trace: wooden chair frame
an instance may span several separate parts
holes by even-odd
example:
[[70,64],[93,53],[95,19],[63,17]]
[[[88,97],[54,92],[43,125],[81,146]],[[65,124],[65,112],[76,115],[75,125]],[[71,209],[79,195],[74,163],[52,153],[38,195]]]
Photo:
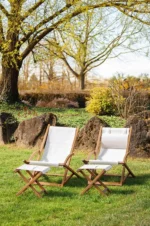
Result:
[[[86,188],[81,192],[81,195],[85,194],[90,189],[93,187],[95,187],[101,195],[105,196],[106,194],[107,196],[110,191],[106,185],[101,180],[101,178],[104,174],[105,176],[106,171],[105,167],[102,167],[101,171],[98,174],[95,169],[90,169],[89,167],[84,169],[83,170],[81,166],[81,170],[79,167],[78,172],[79,172],[85,177],[88,182],[88,184]],[[85,169],[89,174],[88,176],[85,172]],[[105,188],[102,191],[101,187]]]
[[[18,196],[25,192],[29,187],[30,187],[36,196],[40,198],[42,197],[41,194],[41,192],[47,193],[45,189],[42,185],[38,180],[42,175],[43,177],[43,171],[41,170],[31,172],[31,171],[32,170],[28,169],[28,165],[27,165],[26,169],[22,169],[22,167],[16,169],[15,172],[17,172],[21,177],[26,184],[16,195]],[[20,171],[25,170],[25,173],[26,171],[28,175],[29,173],[29,178],[26,177],[28,176],[26,176]],[[34,184],[35,184],[39,187],[41,191],[40,192],[35,188]],[[49,167],[41,167],[47,169],[48,172],[49,168]]]
[[[127,142],[126,153],[122,162],[119,162],[118,165],[121,165],[122,169],[121,175],[115,174],[109,174],[105,173],[104,177],[105,176],[117,177],[120,178],[119,182],[102,182],[106,185],[122,186],[125,182],[128,177],[130,177],[134,178],[135,176],[129,167],[128,168],[127,162],[127,158],[129,154],[129,147],[131,135],[132,129],[130,126],[129,131],[128,140]],[[86,164],[88,164],[90,159],[93,154],[95,159],[96,160],[100,152],[100,148],[102,135],[102,127],[101,127],[99,132],[98,139],[98,140],[95,151],[90,152],[86,160],[84,160],[82,161]]]
[[[70,180],[73,175],[80,177],[77,172],[76,172],[70,167],[70,163],[71,159],[74,154],[74,150],[75,142],[77,137],[78,131],[80,129],[76,128],[75,136],[74,139],[71,150],[70,154],[66,157],[66,159],[63,164],[59,164],[59,166],[64,168],[64,174],[47,174],[47,176],[57,176],[62,177],[62,179],[61,183],[45,182],[40,182],[41,185],[51,186],[55,186],[62,187]],[[39,161],[44,150],[44,148],[48,134],[49,128],[50,130],[50,125],[48,125],[42,142],[41,146],[39,150],[34,152],[30,157],[29,159],[24,161],[26,164],[30,164],[31,159],[36,155],[37,155],[37,161]]]

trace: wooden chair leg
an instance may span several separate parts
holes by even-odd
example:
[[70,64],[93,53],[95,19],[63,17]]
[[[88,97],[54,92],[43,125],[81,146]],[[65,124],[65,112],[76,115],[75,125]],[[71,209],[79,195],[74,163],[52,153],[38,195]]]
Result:
[[122,171],[121,175],[117,174],[106,174],[103,176],[118,177],[119,179],[119,181],[117,182],[104,182],[105,185],[118,186],[122,186],[125,182],[128,177],[132,177],[135,178],[135,176],[128,166],[126,165],[128,164],[124,163],[122,164],[121,162],[120,166],[122,167]]
[[79,178],[80,178],[79,174],[72,169],[72,168],[67,165],[63,166],[66,168],[71,172],[72,172],[72,174],[78,177]]
[[130,175],[134,178],[135,176],[128,166],[126,165],[128,164],[124,163],[125,168],[127,169]]
[[[38,180],[34,181],[37,183],[35,184],[39,184],[38,185],[41,189],[43,192],[47,193],[47,192],[44,187],[40,184]],[[27,170],[28,174],[33,178],[34,178],[34,176],[31,172]]]
[[[102,172],[98,174],[96,174],[91,170],[87,169],[87,170],[91,175],[91,176],[95,178],[92,180],[91,181],[91,177],[87,176],[83,171],[84,170],[80,170],[81,173],[87,180],[89,182],[87,187],[81,192],[81,196],[82,195],[86,192],[93,186],[98,190],[100,194],[105,195],[107,194],[105,192],[110,190],[107,188],[107,187],[100,179],[105,173],[107,171],[103,170],[102,171]],[[104,190],[101,190],[97,184],[95,183],[98,181],[100,185],[104,187]]]
[[38,178],[43,174],[40,172],[38,173],[32,178],[31,179],[29,182],[28,179],[19,171],[17,171],[25,182],[26,182],[26,184],[17,194],[17,195],[21,195],[28,187],[32,187],[31,188],[36,195],[40,198],[41,198],[41,196],[39,192],[34,188],[32,184],[36,181],[38,180]]
[[[65,183],[66,185],[66,182],[70,180],[73,175],[77,176],[79,178],[80,177],[77,172],[75,172],[72,168],[67,165],[62,166],[65,168],[65,172],[62,180],[61,186],[63,187]],[[67,176],[68,172],[71,172],[71,174]]]
[[[97,181],[93,184],[95,187],[96,188],[99,190],[99,186],[97,185],[100,184],[98,185],[102,185],[103,186],[105,190],[103,191],[109,191],[110,193],[110,191],[106,185],[105,186],[105,182],[104,184],[100,179],[106,172],[105,170],[102,171],[100,175],[100,176],[99,178],[99,174],[97,174],[96,170],[92,171],[94,170],[88,170],[91,175],[91,176],[95,177],[93,176],[97,177]],[[98,182],[98,184],[96,183]]]

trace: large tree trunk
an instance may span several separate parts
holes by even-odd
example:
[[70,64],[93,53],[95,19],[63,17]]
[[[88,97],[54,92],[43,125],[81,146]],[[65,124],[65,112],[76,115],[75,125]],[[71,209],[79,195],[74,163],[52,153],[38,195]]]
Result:
[[11,103],[15,103],[15,102],[19,101],[18,86],[18,81],[19,71],[21,67],[22,61],[22,59],[19,52],[20,47],[19,40],[19,32],[21,24],[20,14],[22,6],[22,5],[24,1],[20,1],[12,0],[14,1],[10,1],[10,6],[11,8],[10,13],[8,17],[8,26],[7,30],[6,37],[3,37],[3,43],[1,51],[2,55],[2,87],[0,97],[1,100],[4,101]]
[[14,66],[14,67],[2,65],[2,88],[0,97],[1,101],[5,101],[10,103],[14,103],[19,101],[18,84],[18,80],[20,65],[18,66]]

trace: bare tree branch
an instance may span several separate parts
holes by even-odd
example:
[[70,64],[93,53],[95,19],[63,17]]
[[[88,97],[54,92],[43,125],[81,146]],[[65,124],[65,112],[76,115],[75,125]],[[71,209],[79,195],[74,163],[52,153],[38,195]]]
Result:
[[[139,19],[137,15],[133,14],[130,13],[133,11],[128,11],[124,9],[118,7],[118,9],[120,12],[133,19],[135,19],[144,24],[149,25],[150,25],[150,22],[148,21],[144,21],[144,20],[140,18]],[[148,12],[149,14],[150,12],[150,11]]]
[[7,18],[9,15],[9,13],[4,6],[0,3],[0,9],[5,15]]
[[[26,34],[20,41],[20,43],[24,43],[25,42],[29,39],[32,34],[33,36],[33,33],[39,31],[37,30],[41,28],[41,27],[54,19],[62,13],[66,11],[67,9],[68,11],[69,6],[65,7],[67,6],[64,7],[58,11],[54,13],[54,14],[43,20],[38,24],[34,27],[33,28],[33,29]],[[49,29],[48,27],[47,29]],[[49,31],[48,32],[49,34]]]
[[29,16],[41,5],[46,1],[44,0],[40,0],[32,6],[21,18],[22,22],[24,20]]

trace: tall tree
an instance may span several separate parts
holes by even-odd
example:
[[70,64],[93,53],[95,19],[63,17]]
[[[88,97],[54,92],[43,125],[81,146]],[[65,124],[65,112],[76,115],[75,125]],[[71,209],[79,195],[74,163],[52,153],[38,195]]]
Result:
[[[55,56],[63,60],[74,76],[79,80],[81,89],[85,89],[85,78],[88,72],[94,68],[102,64],[109,58],[113,58],[127,52],[134,51],[133,47],[138,39],[139,33],[142,29],[143,25],[139,26],[135,21],[130,27],[131,19],[126,17],[123,18],[121,14],[112,9],[97,9],[88,11],[72,19],[68,22],[66,22],[56,30],[53,32],[54,36],[47,39],[48,45],[45,45],[45,49],[48,46],[50,52]],[[134,36],[134,41],[130,42],[130,41]],[[53,46],[53,48],[49,48],[49,46]]]
[[[45,41],[44,43],[43,41],[39,43],[37,47],[35,47],[34,52],[34,57],[35,61],[40,67],[41,71],[48,81],[50,81],[54,79],[56,75],[55,68],[56,64],[57,66],[57,61],[58,61],[56,57],[52,53],[53,46],[51,45],[45,46]],[[44,47],[46,48],[43,48]],[[48,50],[50,51],[47,51]]]
[[22,65],[23,61],[29,53],[33,51],[34,47],[48,34],[61,24],[87,10],[95,8],[104,7],[115,7],[119,10],[125,13],[129,11],[133,14],[142,11],[148,12],[149,8],[143,8],[149,5],[149,1],[145,0],[142,1],[138,0],[135,1],[131,0],[125,1],[119,0],[105,1],[88,0],[90,1],[70,0],[67,1],[63,0],[58,1],[54,0],[10,0],[0,0],[0,51],[2,55],[2,87],[1,100],[9,102],[14,102],[19,100],[18,87],[18,81],[19,71]]

